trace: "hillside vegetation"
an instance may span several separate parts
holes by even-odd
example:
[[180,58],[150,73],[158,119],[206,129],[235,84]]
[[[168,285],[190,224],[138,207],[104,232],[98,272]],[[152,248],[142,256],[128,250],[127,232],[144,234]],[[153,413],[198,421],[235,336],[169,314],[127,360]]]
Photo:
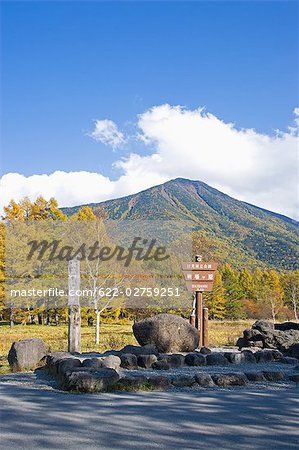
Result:
[[[121,220],[130,219],[146,219],[188,221],[197,234],[194,238],[194,252],[200,251],[222,263],[228,263],[238,269],[245,268],[254,269],[256,266],[281,269],[292,270],[299,268],[299,233],[298,222],[289,218],[257,207],[235,199],[213,188],[202,182],[183,179],[176,179],[127,197],[89,205],[96,213],[102,214],[103,208],[109,218]],[[82,206],[62,209],[69,216],[77,212]]]

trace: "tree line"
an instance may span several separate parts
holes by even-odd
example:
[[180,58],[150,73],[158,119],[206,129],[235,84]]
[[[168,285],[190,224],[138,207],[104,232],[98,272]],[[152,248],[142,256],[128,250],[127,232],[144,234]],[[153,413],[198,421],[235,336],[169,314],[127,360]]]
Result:
[[[266,318],[274,321],[283,320],[293,320],[298,321],[299,295],[299,270],[291,271],[279,271],[257,267],[255,270],[241,269],[235,269],[232,264],[220,264],[215,276],[213,291],[204,295],[204,301],[209,310],[210,318],[220,320],[227,319]],[[9,311],[5,306],[4,292],[5,274],[5,221],[10,220],[26,221],[31,220],[59,220],[63,221],[70,220],[95,220],[99,218],[106,218],[105,210],[99,209],[96,216],[92,209],[86,206],[79,209],[75,214],[68,218],[58,207],[57,201],[53,198],[47,201],[41,195],[33,203],[27,197],[18,202],[12,200],[4,209],[4,215],[0,224],[0,313],[3,319],[14,316],[24,317],[23,321],[32,321],[32,317],[38,316],[38,322],[49,322],[49,316],[56,322],[67,319],[66,309],[58,309],[46,312],[37,310],[21,311]],[[108,310],[102,316],[107,320],[120,320],[131,319],[138,313],[126,310]],[[95,311],[87,310],[82,313],[87,320],[93,317]],[[155,311],[143,312],[139,310],[138,314],[150,315]],[[188,307],[185,311],[181,311],[182,315],[188,315]]]

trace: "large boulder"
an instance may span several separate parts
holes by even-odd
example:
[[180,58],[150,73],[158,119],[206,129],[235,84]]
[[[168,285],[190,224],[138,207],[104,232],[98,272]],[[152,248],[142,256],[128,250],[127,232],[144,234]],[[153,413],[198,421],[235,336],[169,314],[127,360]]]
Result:
[[264,348],[278,349],[283,352],[288,351],[290,347],[299,342],[299,331],[295,330],[279,331],[281,330],[275,330],[269,331],[264,335]]
[[284,353],[289,353],[290,348],[299,343],[299,329],[298,324],[290,322],[279,324],[275,324],[262,320],[258,320],[253,324],[251,329],[244,330],[242,338],[239,338],[236,344],[240,349],[246,347],[256,347],[272,349],[277,349]]
[[159,352],[163,353],[180,352],[192,352],[198,347],[199,341],[198,330],[190,324],[187,320],[172,314],[160,314],[153,317],[137,322],[133,325],[133,333],[139,344],[144,346],[150,344],[155,345]]
[[26,339],[17,341],[13,343],[8,354],[8,361],[11,368],[14,372],[29,370],[32,370],[42,364],[42,360],[45,359],[47,353],[44,341],[38,338],[34,338],[30,339]]

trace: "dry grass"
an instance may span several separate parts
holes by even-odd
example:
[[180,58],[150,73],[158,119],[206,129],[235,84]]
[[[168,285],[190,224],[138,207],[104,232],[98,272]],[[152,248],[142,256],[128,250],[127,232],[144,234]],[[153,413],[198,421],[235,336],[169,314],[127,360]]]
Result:
[[250,328],[254,321],[252,320],[240,320],[238,321],[209,321],[209,345],[213,347],[222,346],[228,346],[235,345],[238,337],[242,336],[244,328]]
[[[7,325],[0,325],[0,373],[6,373],[10,370],[7,361],[7,355],[12,343],[17,340],[38,337],[44,340],[48,349],[52,351],[67,351],[67,325],[56,326],[26,325],[27,326],[17,325],[11,328]],[[128,344],[138,345],[132,333],[132,324],[115,324],[102,324],[101,333],[101,343],[97,347],[94,343],[94,328],[82,327],[81,334],[81,339],[82,351],[104,351],[110,349],[118,349]],[[252,321],[209,321],[209,341],[210,346],[217,346],[234,345],[238,337],[241,336],[244,329],[251,326]]]

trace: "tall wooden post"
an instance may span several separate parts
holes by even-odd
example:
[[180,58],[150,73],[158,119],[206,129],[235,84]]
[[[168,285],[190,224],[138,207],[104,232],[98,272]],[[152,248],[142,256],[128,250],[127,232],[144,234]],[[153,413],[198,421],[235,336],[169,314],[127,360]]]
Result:
[[200,347],[203,346],[203,319],[202,294],[200,291],[196,291],[196,305],[195,309],[196,315],[196,327],[199,331],[199,343]]
[[69,291],[68,296],[68,352],[81,352],[81,322],[80,299],[77,291],[80,289],[80,261],[76,259],[69,261],[68,270],[68,287]]
[[209,343],[208,336],[208,308],[204,307],[206,308],[203,308],[203,346],[204,346],[208,347]]

